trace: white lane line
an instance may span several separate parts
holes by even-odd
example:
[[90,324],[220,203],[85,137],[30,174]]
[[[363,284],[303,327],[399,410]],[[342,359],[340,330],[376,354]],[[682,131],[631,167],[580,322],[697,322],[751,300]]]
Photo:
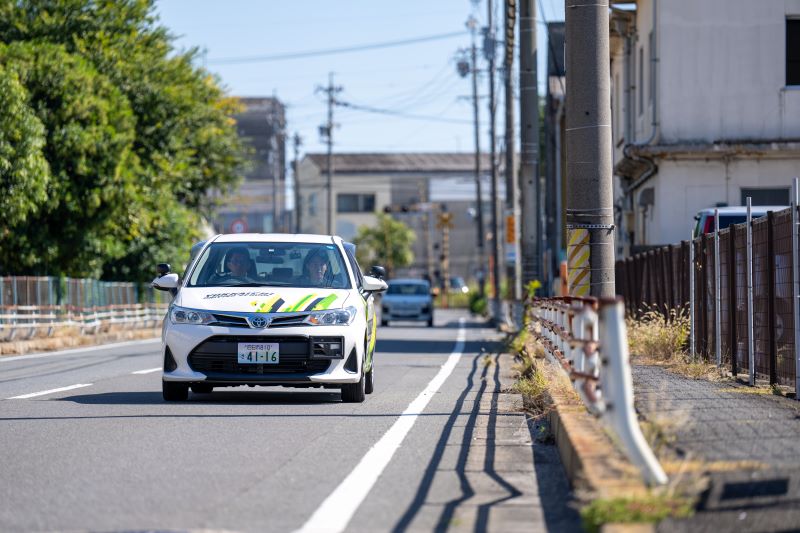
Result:
[[459,331],[454,349],[435,377],[431,380],[425,389],[415,398],[387,432],[365,455],[354,469],[324,501],[303,526],[299,529],[297,533],[326,532],[337,533],[344,530],[354,514],[388,464],[419,416],[434,395],[452,372],[462,355],[465,336],[463,317],[459,321]]
[[160,342],[161,338],[152,338],[143,340],[119,342],[119,343],[104,344],[49,352],[44,352],[24,355],[4,357],[0,355],[0,363],[5,362],[9,362],[19,360],[35,359],[63,355],[67,355],[85,352],[91,352],[100,350],[113,349],[137,345],[147,345]]
[[147,374],[155,372],[162,370],[162,367],[156,367],[154,368],[136,371],[132,372],[132,374],[136,375],[140,375]]
[[81,388],[90,386],[93,384],[78,384],[74,385],[38,392],[7,398],[8,400],[17,399],[26,399],[39,396]]

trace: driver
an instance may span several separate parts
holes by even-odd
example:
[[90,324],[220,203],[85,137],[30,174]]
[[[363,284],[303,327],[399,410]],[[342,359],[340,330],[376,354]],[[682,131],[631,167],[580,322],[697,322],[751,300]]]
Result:
[[229,271],[231,277],[244,278],[248,277],[248,271],[250,267],[250,256],[246,248],[233,248],[228,253],[226,257],[225,264],[226,270]]

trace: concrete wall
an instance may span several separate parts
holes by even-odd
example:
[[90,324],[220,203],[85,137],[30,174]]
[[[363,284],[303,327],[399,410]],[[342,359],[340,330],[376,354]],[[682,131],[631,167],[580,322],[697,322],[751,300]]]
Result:
[[[662,143],[691,140],[710,141],[729,139],[771,139],[800,137],[800,87],[785,87],[786,17],[800,16],[800,0],[660,0],[658,4],[659,104]],[[653,2],[641,2],[644,13],[638,17],[641,24],[639,48],[649,31],[650,19],[645,11]]]
[[698,160],[665,160],[660,162],[658,175],[647,183],[647,187],[655,187],[656,204],[650,208],[647,216],[643,217],[641,208],[637,207],[637,233],[644,231],[644,242],[651,245],[676,243],[687,239],[694,224],[694,215],[701,209],[714,206],[721,202],[731,205],[741,205],[741,189],[755,187],[791,187],[792,177],[800,175],[800,160],[744,159],[727,162]]

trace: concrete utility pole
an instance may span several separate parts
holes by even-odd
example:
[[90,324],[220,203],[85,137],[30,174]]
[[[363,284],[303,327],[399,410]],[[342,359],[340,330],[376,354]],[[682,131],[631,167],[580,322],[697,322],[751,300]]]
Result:
[[513,63],[515,42],[516,0],[505,0],[505,49],[504,64],[505,86],[505,159],[507,234],[506,245],[507,259],[513,258],[507,266],[507,275],[514,300],[521,301],[522,296],[520,246],[519,237],[519,192],[517,180],[516,155],[515,151],[514,96]]
[[302,143],[302,139],[296,131],[293,137],[293,148],[294,152],[293,167],[294,188],[295,210],[295,233],[301,233],[302,211],[299,176],[298,172],[299,164],[299,148]]
[[480,269],[479,280],[479,293],[481,297],[485,297],[485,289],[487,266],[485,251],[485,237],[481,175],[480,129],[479,114],[477,51],[475,40],[475,35],[478,21],[471,16],[466,25],[470,29],[472,38],[471,49],[471,65],[473,100],[474,127],[475,141],[475,163],[476,205],[477,239],[478,260]]
[[521,156],[520,174],[519,179],[522,205],[521,224],[522,285],[524,286],[540,277],[539,245],[541,240],[539,236],[540,191],[539,168],[539,118],[536,39],[535,0],[520,0],[520,90]]
[[332,71],[329,75],[329,83],[327,87],[318,87],[316,91],[326,93],[328,106],[328,115],[326,124],[320,126],[320,134],[327,144],[326,186],[327,192],[327,234],[332,235],[334,231],[334,220],[333,189],[332,185],[333,167],[332,149],[333,145],[333,130],[335,126],[333,119],[333,109],[336,102],[335,95],[344,89],[340,86],[334,86]]
[[495,64],[495,50],[496,46],[493,13],[493,0],[488,0],[488,24],[485,30],[484,52],[489,64],[489,100],[490,122],[490,160],[492,181],[491,186],[492,208],[492,265],[493,287],[492,315],[495,322],[499,323],[501,316],[500,278],[501,240],[499,221],[499,211],[498,174],[496,152],[496,129]]
[[570,294],[582,296],[611,297],[615,296],[612,167],[612,140],[610,96],[609,37],[608,0],[566,0],[566,110],[567,197],[568,275]]

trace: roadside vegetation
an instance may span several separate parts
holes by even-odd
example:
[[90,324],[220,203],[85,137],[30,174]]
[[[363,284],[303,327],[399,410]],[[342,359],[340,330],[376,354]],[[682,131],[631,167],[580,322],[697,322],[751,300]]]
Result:
[[592,533],[600,531],[601,527],[606,524],[621,523],[650,523],[654,524],[668,517],[679,518],[692,516],[695,501],[689,498],[681,497],[665,493],[632,498],[595,499],[581,510],[581,515],[585,531]]
[[176,50],[173,36],[157,22],[154,0],[119,0],[111,3],[85,0],[21,0],[0,5],[0,196],[0,275],[47,275],[125,280],[151,280],[156,262],[168,261],[179,267],[187,260],[191,244],[200,238],[204,222],[216,207],[208,190],[227,192],[239,184],[249,153],[237,134],[232,116],[241,109],[237,101],[227,96],[215,77],[197,64],[198,50]]

